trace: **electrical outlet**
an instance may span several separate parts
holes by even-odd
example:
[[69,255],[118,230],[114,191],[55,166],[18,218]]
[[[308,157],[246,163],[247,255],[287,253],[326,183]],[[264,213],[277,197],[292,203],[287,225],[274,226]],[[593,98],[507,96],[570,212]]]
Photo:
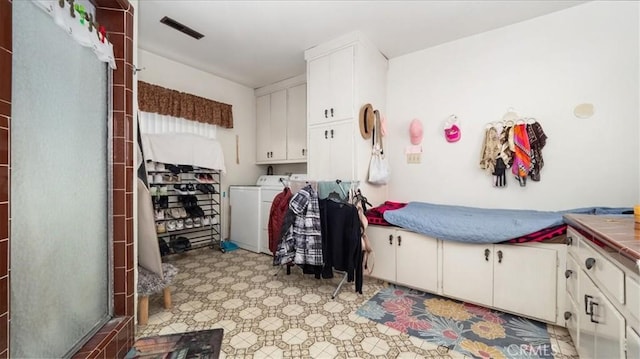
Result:
[[407,163],[410,164],[417,164],[421,163],[421,153],[408,153],[407,155],[406,153],[407,159]]

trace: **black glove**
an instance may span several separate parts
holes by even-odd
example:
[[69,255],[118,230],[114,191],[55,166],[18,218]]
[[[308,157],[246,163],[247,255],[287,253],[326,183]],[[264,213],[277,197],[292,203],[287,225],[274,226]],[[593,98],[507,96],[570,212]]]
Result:
[[494,168],[494,172],[492,173],[494,176],[494,186],[497,187],[505,187],[506,185],[506,174],[505,174],[507,166],[505,164],[502,158],[498,157]]

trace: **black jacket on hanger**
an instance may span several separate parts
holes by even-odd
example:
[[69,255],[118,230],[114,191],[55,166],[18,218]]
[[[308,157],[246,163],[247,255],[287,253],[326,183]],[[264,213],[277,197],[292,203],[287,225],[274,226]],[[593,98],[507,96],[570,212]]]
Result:
[[333,277],[333,269],[346,272],[348,281],[352,283],[355,279],[355,291],[362,294],[363,275],[362,260],[361,227],[356,207],[350,204],[338,202],[327,198],[319,201],[324,264],[322,272],[323,278],[329,278]]

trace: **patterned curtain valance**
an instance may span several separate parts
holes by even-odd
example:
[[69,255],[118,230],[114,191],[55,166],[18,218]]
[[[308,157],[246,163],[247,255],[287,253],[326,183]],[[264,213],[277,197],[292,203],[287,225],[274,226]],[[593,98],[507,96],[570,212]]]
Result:
[[138,103],[140,111],[155,113],[188,119],[199,122],[217,125],[227,128],[233,128],[232,106],[212,100],[147,83],[138,80]]

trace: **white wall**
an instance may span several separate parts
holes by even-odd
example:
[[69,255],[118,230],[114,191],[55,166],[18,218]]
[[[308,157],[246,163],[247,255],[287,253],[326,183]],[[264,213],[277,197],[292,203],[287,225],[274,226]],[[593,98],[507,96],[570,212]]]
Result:
[[[556,13],[420,51],[390,60],[388,83],[388,105],[389,133],[387,140],[393,175],[389,190],[389,199],[399,201],[419,201],[498,208],[522,208],[553,210],[590,206],[629,206],[640,202],[639,176],[640,172],[639,85],[639,14],[637,2],[592,2]],[[502,189],[492,188],[491,176],[482,171],[478,165],[485,126],[488,122],[500,120],[510,106],[523,115],[537,118],[549,138],[543,151],[544,165],[540,182],[527,181],[527,187],[519,187],[513,176],[508,174],[508,186]],[[421,118],[424,128],[422,164],[406,164],[404,149],[409,144],[408,126],[413,118]],[[461,120],[462,140],[451,145],[444,140],[442,123],[452,113]],[[578,119],[573,116],[574,106],[588,101],[595,105],[595,115],[589,119]]]
[[[227,173],[221,177],[223,193],[224,191],[222,221],[223,238],[228,238],[229,230],[228,185],[254,185],[258,176],[262,171],[255,163],[255,104],[254,89],[230,81],[160,56],[139,48],[137,67],[145,69],[137,74],[138,80],[189,93],[220,102],[232,105],[234,125],[233,129],[218,128],[217,137],[223,148]],[[239,164],[236,163],[236,135],[239,135]]]

